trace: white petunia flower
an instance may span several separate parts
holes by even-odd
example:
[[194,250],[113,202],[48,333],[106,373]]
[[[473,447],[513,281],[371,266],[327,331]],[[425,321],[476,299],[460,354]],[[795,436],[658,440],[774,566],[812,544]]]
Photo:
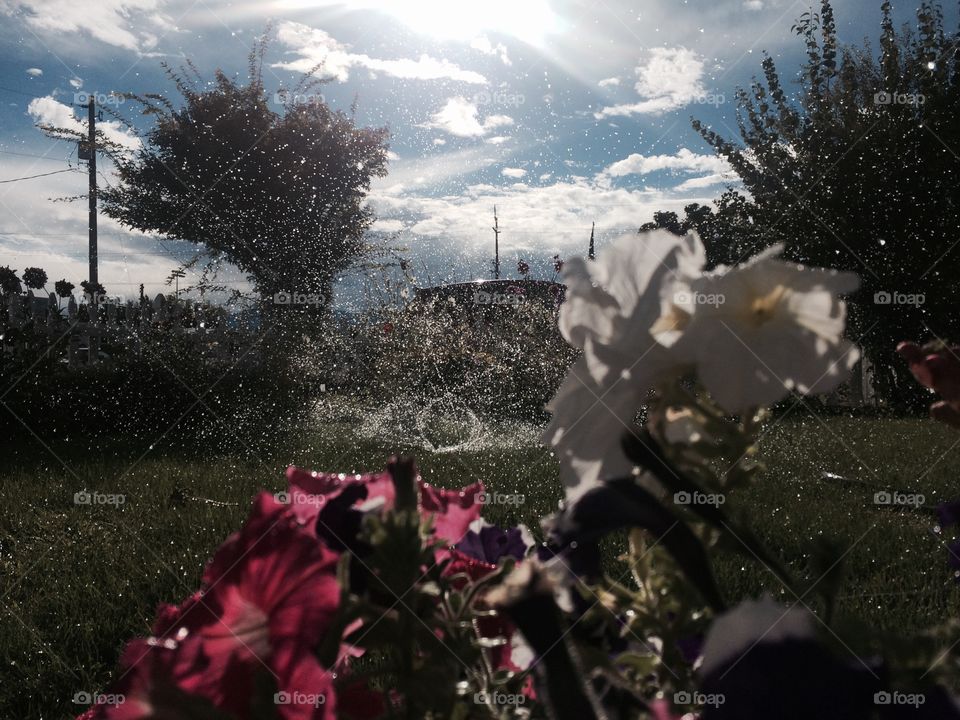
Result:
[[670,348],[679,362],[694,364],[698,378],[721,407],[734,414],[777,402],[793,389],[804,394],[827,392],[842,383],[860,356],[856,348],[842,337],[845,327],[846,305],[837,295],[853,292],[859,284],[855,274],[804,267],[777,259],[783,248],[776,245],[735,269],[722,268],[695,278],[677,278],[663,288],[663,313],[652,332],[663,345]]
[[560,311],[559,329],[570,344],[583,350],[583,356],[573,365],[557,394],[546,408],[554,413],[543,440],[555,448],[561,461],[561,476],[569,500],[574,500],[605,478],[622,477],[633,469],[620,447],[621,437],[633,426],[634,418],[650,389],[676,367],[670,351],[655,339],[650,331],[660,314],[663,285],[682,281],[699,273],[704,263],[704,248],[695,233],[682,238],[664,231],[625,235],[604,250],[595,262],[577,258],[569,260],[564,270],[567,294]]

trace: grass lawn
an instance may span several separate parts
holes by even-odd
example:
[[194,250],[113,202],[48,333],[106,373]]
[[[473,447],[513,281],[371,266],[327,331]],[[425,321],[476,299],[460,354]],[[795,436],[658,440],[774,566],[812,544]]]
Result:
[[[464,485],[481,478],[492,490],[524,494],[524,505],[488,508],[487,517],[498,524],[524,522],[536,529],[538,518],[552,510],[561,496],[554,459],[535,443],[535,431],[500,427],[479,447],[456,452],[431,452],[419,447],[356,437],[356,418],[342,417],[340,422],[323,423],[313,436],[293,447],[210,457],[160,445],[151,450],[119,441],[46,440],[47,450],[35,439],[4,446],[0,482],[0,577],[2,581],[0,718],[55,718],[72,716],[83,708],[72,703],[75,692],[100,690],[107,682],[125,639],[146,632],[158,601],[178,601],[197,587],[203,564],[215,547],[243,521],[251,497],[259,488],[282,489],[282,469],[290,462],[318,469],[349,471],[381,468],[386,456],[396,450],[417,455],[426,480],[443,486]],[[892,629],[929,625],[956,613],[959,598],[946,563],[946,552],[928,514],[875,507],[872,493],[883,488],[925,493],[929,505],[960,494],[960,436],[927,420],[788,417],[769,425],[761,443],[767,468],[757,485],[728,500],[728,505],[746,509],[759,534],[775,547],[799,577],[809,573],[804,548],[817,536],[836,538],[848,575],[838,611]],[[765,569],[740,558],[728,557],[718,567],[722,587],[733,598],[777,587]],[[126,495],[123,506],[74,505],[74,493],[83,490]],[[820,480],[824,470],[865,482],[864,486]],[[183,495],[223,502],[169,502],[178,488]]]

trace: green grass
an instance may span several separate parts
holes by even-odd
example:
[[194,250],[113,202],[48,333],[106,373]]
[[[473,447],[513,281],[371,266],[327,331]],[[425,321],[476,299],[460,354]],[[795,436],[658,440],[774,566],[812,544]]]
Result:
[[[481,449],[439,454],[357,437],[354,418],[344,417],[343,422],[324,424],[307,442],[281,449],[245,451],[213,457],[161,445],[151,450],[119,441],[46,440],[49,452],[35,438],[1,448],[5,461],[0,473],[0,576],[2,580],[0,717],[58,718],[71,716],[82,709],[71,702],[75,692],[100,689],[107,683],[125,639],[146,632],[158,601],[178,601],[197,587],[203,564],[219,543],[243,521],[250,498],[259,488],[282,489],[282,469],[291,462],[319,469],[350,471],[381,468],[388,453],[398,450],[416,454],[426,480],[451,487],[483,479],[491,489],[524,494],[524,505],[488,508],[487,518],[499,524],[523,522],[536,529],[540,517],[552,511],[561,496],[554,459],[529,440],[534,433],[504,429]],[[761,443],[767,468],[756,485],[729,499],[727,507],[745,508],[757,532],[775,548],[798,576],[810,576],[805,550],[820,535],[836,539],[849,574],[838,609],[881,628],[920,628],[955,614],[958,597],[940,540],[931,533],[933,518],[913,512],[878,509],[872,503],[874,487],[923,492],[931,504],[960,494],[960,436],[928,421],[836,418],[786,419],[769,427]],[[754,563],[730,556],[717,567],[721,585],[732,598],[777,588],[768,572]],[[72,496],[81,489],[126,495],[124,506],[75,506]],[[820,480],[823,470],[871,483],[871,487],[841,486]],[[185,494],[235,505],[214,505],[193,500],[171,505],[170,498],[178,487]]]

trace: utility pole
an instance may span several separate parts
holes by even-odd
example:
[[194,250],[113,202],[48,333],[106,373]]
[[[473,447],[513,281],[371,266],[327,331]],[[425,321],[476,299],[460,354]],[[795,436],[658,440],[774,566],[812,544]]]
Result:
[[595,226],[595,222],[592,223],[591,234],[589,244],[588,258],[591,260],[595,259],[595,244],[594,240]]
[[495,236],[495,248],[494,271],[494,275],[495,279],[500,279],[499,245],[499,236],[500,232],[498,224],[498,220],[496,206],[494,206],[494,224],[493,229]]
[[97,222],[97,191],[96,168],[95,94],[89,94],[88,114],[88,143],[89,153],[88,162],[89,184],[88,194],[89,204],[88,230],[89,236],[89,280],[93,294],[97,294],[98,280]]
[[178,268],[171,272],[171,278],[175,279],[176,283],[175,297],[179,299],[179,279],[185,277],[185,272],[182,268]]

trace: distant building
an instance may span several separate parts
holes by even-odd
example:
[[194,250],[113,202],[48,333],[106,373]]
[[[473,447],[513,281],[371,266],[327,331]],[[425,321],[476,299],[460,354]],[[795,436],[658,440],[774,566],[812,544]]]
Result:
[[479,308],[496,306],[505,307],[513,306],[528,302],[538,302],[549,308],[555,308],[564,301],[566,286],[552,281],[528,279],[524,278],[513,280],[479,280],[418,289],[416,293],[416,299],[422,302],[452,298],[459,304],[464,306],[475,305]]

